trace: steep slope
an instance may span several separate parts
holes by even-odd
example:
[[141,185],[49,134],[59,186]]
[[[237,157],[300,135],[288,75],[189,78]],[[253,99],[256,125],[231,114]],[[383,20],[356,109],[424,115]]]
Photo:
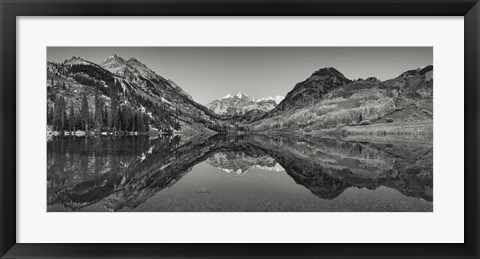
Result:
[[326,67],[328,68],[323,68],[315,72],[307,79],[295,85],[295,87],[286,95],[284,100],[273,110],[272,114],[275,114],[281,111],[297,108],[304,107],[313,103],[322,98],[324,94],[332,90],[350,82],[345,76],[333,67]]
[[112,73],[121,77],[133,77],[133,73],[132,69],[128,66],[127,65],[125,60],[115,54],[113,54],[101,63],[99,65],[103,68],[111,72]]
[[[114,98],[118,103],[118,110],[127,109],[129,113],[139,116],[144,124],[148,123],[152,127],[165,131],[180,130],[184,131],[209,132],[208,126],[217,124],[220,117],[202,105],[197,103],[178,86],[171,81],[158,75],[144,64],[133,58],[126,60],[114,54],[109,57],[99,65],[82,59],[78,57],[74,57],[62,63],[56,63],[48,62],[47,71],[48,107],[50,122],[55,118],[55,104],[61,103],[66,111],[72,107],[74,114],[80,114],[83,98],[86,97],[90,113],[94,114],[97,107],[101,106],[105,122],[110,116],[119,120],[123,113],[113,116],[109,113]],[[126,131],[135,131],[135,127],[129,126]],[[100,100],[102,105],[98,105],[95,96]],[[102,124],[112,125],[108,122]],[[80,124],[76,128],[81,128]],[[63,101],[59,102],[62,97]]]
[[235,95],[228,95],[221,98],[213,101],[207,104],[207,107],[214,112],[218,114],[230,117],[235,116],[240,116],[245,114],[251,111],[256,110],[262,112],[267,112],[273,109],[284,98],[280,96],[261,98],[256,100],[245,94],[240,92]]

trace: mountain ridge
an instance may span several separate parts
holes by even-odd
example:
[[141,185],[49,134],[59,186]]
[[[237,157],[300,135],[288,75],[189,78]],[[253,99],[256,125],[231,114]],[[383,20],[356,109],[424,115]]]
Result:
[[257,110],[263,112],[267,112],[271,110],[278,104],[279,100],[283,100],[284,97],[280,96],[272,97],[267,97],[255,99],[246,94],[242,92],[238,92],[238,93],[234,95],[230,94],[210,102],[206,105],[209,109],[218,114],[225,116],[235,116],[244,115],[249,112],[253,110]]
[[[222,132],[232,130],[253,131],[278,129],[300,130],[318,130],[358,124],[365,120],[371,123],[383,123],[387,121],[424,120],[431,120],[433,115],[433,66],[429,65],[406,71],[394,78],[382,81],[374,77],[355,80],[348,79],[339,71],[331,66],[316,70],[306,79],[296,84],[285,96],[266,97],[255,99],[242,92],[227,95],[211,102],[205,106],[194,101],[192,97],[173,81],[162,77],[135,58],[125,59],[113,53],[98,65],[94,63],[75,56],[60,63],[47,62],[47,79],[48,99],[47,104],[48,124],[65,130],[70,119],[74,120],[73,129],[87,129],[86,125],[101,131],[115,131],[119,128],[127,132],[152,128],[161,131],[175,131],[188,132],[192,134]],[[57,111],[59,106],[63,107],[64,111]],[[88,113],[84,113],[86,102]]]
[[322,68],[316,71],[309,77],[303,81],[296,84],[294,87],[285,97],[274,110],[273,113],[290,108],[304,106],[311,104],[315,100],[320,98],[327,92],[344,84],[351,82],[351,80],[347,78],[335,68],[331,67],[325,67],[327,68]]
[[[109,116],[114,117],[108,109],[112,106],[113,99],[118,100],[120,110],[127,108],[129,113],[136,113],[152,127],[164,131],[176,131],[182,128],[196,132],[213,132],[208,127],[217,123],[219,117],[204,106],[196,102],[176,84],[158,75],[145,65],[134,58],[126,60],[114,53],[98,65],[75,56],[61,63],[47,62],[47,86],[49,90],[49,101],[46,110],[50,112],[49,122],[54,123],[54,117],[55,103],[61,98],[64,109],[72,109],[73,117],[80,116],[82,99],[85,95],[90,115],[83,114],[84,119],[75,122],[74,128],[87,129],[87,124],[95,124],[96,129],[102,127],[102,131],[111,128],[113,123],[105,122]],[[90,119],[98,113],[104,117],[95,122]],[[135,130],[134,126],[126,126],[119,122],[118,123],[128,131]],[[70,117],[61,115],[61,127],[65,129],[64,118]],[[106,112],[96,112],[99,105]]]
[[[249,131],[266,131],[270,130],[281,131],[293,131],[303,134],[314,132],[321,135],[330,134],[346,137],[353,134],[373,140],[373,132],[383,133],[382,137],[393,135],[400,131],[406,131],[394,138],[413,138],[420,133],[426,141],[431,141],[432,133],[433,105],[433,66],[430,65],[404,72],[392,79],[381,81],[374,77],[363,79],[351,80],[346,78],[334,68],[326,68],[318,70],[305,80],[299,83],[289,92],[284,100],[273,110],[251,122],[249,126]],[[378,124],[382,127],[367,127],[371,124]]]

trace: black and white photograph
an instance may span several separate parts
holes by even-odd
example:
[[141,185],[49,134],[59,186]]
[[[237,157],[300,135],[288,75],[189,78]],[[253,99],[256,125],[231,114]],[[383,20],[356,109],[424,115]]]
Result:
[[46,80],[47,212],[433,212],[433,47],[57,47],[47,47]]

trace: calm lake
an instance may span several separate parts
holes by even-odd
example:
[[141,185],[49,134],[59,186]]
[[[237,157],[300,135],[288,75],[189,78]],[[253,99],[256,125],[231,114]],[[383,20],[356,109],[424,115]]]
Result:
[[351,211],[433,211],[433,162],[432,145],[406,143],[390,144],[377,144],[345,141],[313,137],[249,135],[233,136],[224,135],[187,137],[165,135],[155,138],[144,136],[118,137],[56,137],[47,143],[47,208],[48,212],[61,211],[87,211],[186,212],[197,211],[201,212],[254,211],[264,212]]

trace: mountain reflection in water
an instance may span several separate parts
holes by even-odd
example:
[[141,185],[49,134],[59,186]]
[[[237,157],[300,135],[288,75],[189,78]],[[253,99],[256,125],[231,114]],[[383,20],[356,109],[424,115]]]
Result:
[[243,135],[238,136],[217,135],[208,137],[198,136],[191,138],[176,136],[165,136],[154,139],[146,136],[89,138],[81,137],[58,137],[48,142],[47,179],[47,211],[433,211],[433,179],[432,146],[416,144],[372,144],[310,137],[288,136]]

